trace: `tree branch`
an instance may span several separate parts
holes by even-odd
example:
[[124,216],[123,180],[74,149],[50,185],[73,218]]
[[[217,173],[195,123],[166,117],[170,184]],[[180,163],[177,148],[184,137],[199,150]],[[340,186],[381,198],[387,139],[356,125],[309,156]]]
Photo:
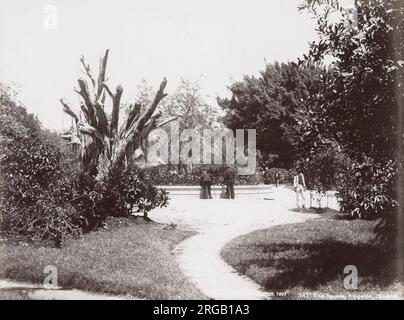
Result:
[[103,142],[103,137],[101,133],[98,130],[87,123],[80,121],[77,125],[79,131],[92,137],[95,137],[99,139]]
[[85,79],[81,78],[78,81],[80,91],[75,91],[77,92],[81,95],[85,102],[88,108],[92,107],[93,102],[91,98],[87,83]]
[[160,85],[159,89],[156,94],[154,98],[147,108],[146,109],[146,110],[139,118],[136,122],[132,124],[130,130],[129,128],[129,133],[135,129],[136,128],[131,128],[135,126],[138,131],[142,130],[145,124],[149,119],[152,115],[160,102],[167,94],[163,93],[166,86],[167,82],[166,78],[164,78]]
[[139,143],[141,139],[145,137],[142,133],[146,122],[150,119],[147,130],[144,130],[146,134],[148,133],[155,124],[155,122],[162,114],[157,114],[152,117],[153,114],[161,100],[168,94],[163,93],[167,83],[167,81],[165,77],[160,85],[159,89],[156,94],[153,100],[149,105],[145,112],[141,115],[137,121],[133,121],[130,126],[128,130],[126,130],[125,135],[122,139],[120,144],[116,148],[114,156],[114,165],[118,165],[123,160],[126,153],[128,145],[135,140]]
[[111,132],[113,136],[116,136],[118,127],[119,115],[120,106],[120,102],[123,90],[122,86],[118,85],[116,88],[116,92],[113,96],[113,106],[111,118]]
[[156,128],[162,127],[163,126],[169,123],[170,122],[174,121],[174,120],[178,119],[179,116],[175,116],[171,117],[162,121],[162,122],[156,124]]
[[112,100],[114,96],[114,95],[108,85],[104,82],[102,85],[103,85],[103,87],[111,98]]
[[137,120],[140,115],[141,109],[141,105],[138,101],[130,110],[129,113],[125,128],[125,130],[128,130],[131,126],[134,121],[138,121]]
[[89,92],[88,86],[86,81],[82,78],[81,77],[78,81],[79,86],[81,91],[77,91],[76,90],[83,99],[87,108],[87,120],[92,126],[96,126],[97,121],[96,123],[95,112],[93,106],[93,102]]
[[149,120],[144,127],[141,132],[141,140],[146,139],[150,132],[152,130],[156,128],[157,128],[157,120],[161,117],[161,113],[157,113],[159,114],[154,115],[150,118],[150,122]]
[[79,118],[76,113],[75,113],[67,102],[62,98],[60,101],[62,103],[63,107],[63,111],[67,114],[69,115],[75,120],[76,124],[79,122]]
[[86,120],[89,118],[88,110],[87,110],[85,105],[83,104],[81,104],[80,107],[84,115]]
[[85,72],[90,79],[93,86],[93,89],[95,89],[96,83],[92,75],[91,69],[89,65],[90,64],[86,64],[85,61],[84,55],[82,55],[80,59],[80,61],[82,64],[85,70]]
[[97,129],[102,133],[107,133],[108,129],[108,120],[104,110],[101,105],[97,102],[94,105],[97,117]]
[[98,88],[96,97],[97,101],[101,96],[102,91],[104,87],[103,86],[104,81],[105,83],[105,78],[107,62],[108,61],[109,49],[107,49],[103,58],[100,59],[100,65],[98,81]]

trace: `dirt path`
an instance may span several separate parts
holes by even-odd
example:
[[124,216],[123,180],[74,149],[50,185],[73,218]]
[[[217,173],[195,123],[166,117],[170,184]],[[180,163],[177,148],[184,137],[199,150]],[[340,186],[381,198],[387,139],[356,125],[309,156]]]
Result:
[[220,253],[224,245],[235,237],[255,230],[268,228],[276,225],[301,222],[318,217],[315,215],[298,213],[290,211],[295,202],[294,193],[289,189],[281,187],[272,194],[267,196],[275,200],[243,199],[229,200],[221,199],[205,200],[177,199],[171,202],[169,207],[153,211],[153,219],[159,222],[176,224],[180,227],[187,227],[199,231],[198,235],[189,238],[180,244],[175,250],[181,270],[208,296],[215,299],[264,299],[268,298],[264,291],[254,282],[248,278],[239,274],[221,258]]

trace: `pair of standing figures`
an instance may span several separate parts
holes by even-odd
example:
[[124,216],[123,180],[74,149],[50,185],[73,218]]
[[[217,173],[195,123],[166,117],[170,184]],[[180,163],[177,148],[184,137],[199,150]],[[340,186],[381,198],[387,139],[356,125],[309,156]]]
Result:
[[[211,190],[211,186],[213,182],[213,178],[211,174],[204,170],[201,176],[200,180],[200,184],[202,188],[202,198],[205,199],[212,199]],[[224,182],[226,186],[226,194],[228,199],[234,199],[235,197],[234,188],[236,175],[234,171],[230,169],[228,169],[225,173],[224,178]]]
[[[294,176],[293,184],[296,195],[297,208],[304,208],[306,207],[305,203],[306,199],[304,193],[306,188],[305,179],[303,173],[299,172],[298,174]],[[213,178],[211,174],[204,170],[201,176],[200,180],[200,184],[202,188],[202,199],[212,199],[211,190],[211,186],[213,182]],[[230,169],[226,171],[224,176],[224,180],[226,187],[226,194],[228,199],[235,199],[234,187],[236,175],[233,170]]]
[[271,171],[266,167],[264,172],[263,175],[264,184],[268,185],[271,184],[273,178],[275,182],[276,188],[278,188],[280,180],[280,174],[278,170],[276,170],[274,175],[272,179],[272,177]]

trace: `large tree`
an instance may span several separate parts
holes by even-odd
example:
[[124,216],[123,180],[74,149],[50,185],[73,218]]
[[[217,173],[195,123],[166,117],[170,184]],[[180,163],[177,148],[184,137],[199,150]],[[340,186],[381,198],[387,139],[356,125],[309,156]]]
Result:
[[[197,130],[201,134],[204,129],[219,129],[222,125],[218,122],[219,116],[219,109],[209,104],[206,97],[202,92],[199,81],[186,80],[181,78],[180,83],[174,92],[159,104],[157,111],[161,112],[163,118],[170,119],[176,119],[178,126],[178,134],[180,137],[184,130],[189,129]],[[138,93],[136,99],[144,105],[149,104],[153,97],[153,87],[144,79],[138,87]],[[183,164],[183,159],[179,158],[178,171],[191,169],[192,165],[188,167]],[[186,141],[179,141],[179,152],[186,146]],[[165,129],[170,134],[170,127],[168,125]],[[171,144],[171,135],[169,135],[169,139],[168,143]],[[149,141],[149,143],[154,143],[154,141]],[[145,143],[144,148],[148,147]]]
[[[166,95],[164,91],[167,82],[164,78],[158,90],[147,106],[143,106],[139,103],[132,104],[124,123],[119,122],[123,88],[119,84],[114,91],[108,86],[106,74],[109,50],[106,50],[105,54],[100,60],[98,78],[94,77],[90,67],[82,56],[80,60],[83,70],[87,77],[78,79],[78,89],[74,90],[81,96],[80,115],[63,99],[60,100],[63,106],[63,110],[75,120],[76,130],[64,134],[64,138],[71,143],[79,145],[81,150],[80,159],[84,170],[88,170],[92,167],[96,167],[98,174],[98,179],[104,178],[111,170],[123,166],[132,159],[135,150],[141,146],[142,142],[148,135],[150,131],[167,123],[170,119],[161,122],[161,113],[155,113],[157,106]],[[108,102],[108,96],[112,109],[111,114],[107,116],[106,109]]]
[[399,137],[403,135],[402,126],[399,121],[403,114],[401,103],[404,96],[403,88],[404,62],[404,2],[400,0],[355,0],[353,8],[346,9],[339,6],[337,0],[317,0],[308,2],[303,8],[310,10],[317,20],[319,41],[312,43],[309,54],[304,60],[305,64],[315,61],[331,61],[333,76],[318,98],[317,108],[312,110],[313,117],[303,128],[304,136],[313,150],[331,138],[335,139],[352,160],[351,164],[343,178],[343,183],[339,192],[342,210],[359,217],[380,218],[380,234],[392,245],[401,233],[397,233],[402,225],[400,221],[399,199],[401,195],[399,178],[402,171],[402,164],[398,160],[400,155]]
[[399,126],[399,101],[402,97],[402,84],[404,65],[403,49],[404,45],[404,3],[400,0],[356,0],[354,8],[345,9],[339,6],[338,1],[318,1],[308,1],[307,7],[314,14],[318,22],[317,30],[320,40],[311,44],[310,51],[305,61],[310,63],[327,60],[331,62],[332,77],[318,99],[317,130],[328,134],[332,134],[353,158],[370,157],[380,162],[397,158],[397,141]]
[[310,97],[319,92],[324,81],[322,77],[326,73],[325,69],[314,65],[299,69],[295,63],[276,63],[268,64],[258,77],[252,76],[245,76],[243,80],[233,83],[230,87],[232,98],[218,99],[218,103],[226,112],[224,119],[225,125],[232,129],[245,128],[257,128],[257,147],[263,155],[264,162],[275,166],[290,167],[293,163],[296,153],[296,144],[298,140],[296,128],[297,124],[294,114],[300,110],[306,110],[311,102]]

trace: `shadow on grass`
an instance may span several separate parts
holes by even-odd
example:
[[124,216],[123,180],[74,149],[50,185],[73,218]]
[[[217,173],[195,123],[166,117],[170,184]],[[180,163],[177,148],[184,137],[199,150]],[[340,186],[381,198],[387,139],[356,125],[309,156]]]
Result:
[[[333,239],[324,239],[318,243],[288,244],[273,243],[269,245],[256,245],[256,249],[264,254],[265,258],[246,261],[245,266],[249,266],[254,265],[254,270],[261,270],[261,276],[249,274],[268,290],[286,290],[298,286],[309,289],[315,289],[320,286],[337,280],[343,289],[344,266],[353,265],[358,268],[359,281],[363,286],[370,285],[376,280],[378,284],[383,286],[391,283],[394,279],[394,269],[385,265],[386,258],[382,252],[371,244],[356,244],[347,243]],[[265,270],[265,276],[263,276],[262,270]]]
[[335,215],[339,213],[339,211],[331,208],[326,207],[326,208],[311,207],[309,208],[294,208],[289,210],[289,211],[296,212],[304,213],[317,214],[330,214]]

